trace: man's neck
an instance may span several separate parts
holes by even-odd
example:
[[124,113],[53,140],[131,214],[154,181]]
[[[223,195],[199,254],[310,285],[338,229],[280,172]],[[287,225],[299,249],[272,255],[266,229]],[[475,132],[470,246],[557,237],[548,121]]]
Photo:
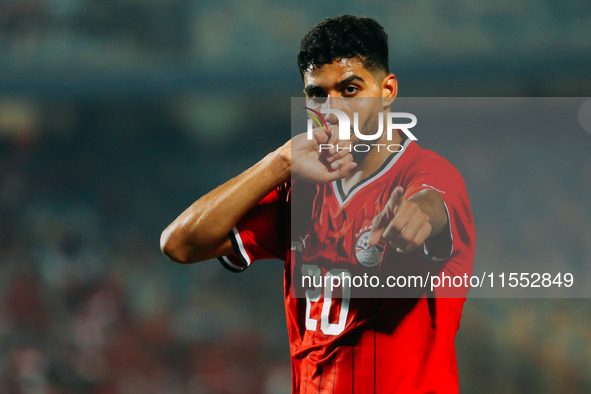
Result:
[[389,151],[385,146],[392,144],[401,144],[402,139],[398,133],[393,133],[393,139],[389,141],[383,136],[377,142],[373,142],[373,144],[382,144],[379,149],[375,146],[368,152],[358,164],[351,174],[341,180],[341,185],[344,193],[348,194],[351,188],[360,182],[374,174],[384,163],[389,156],[395,154]]

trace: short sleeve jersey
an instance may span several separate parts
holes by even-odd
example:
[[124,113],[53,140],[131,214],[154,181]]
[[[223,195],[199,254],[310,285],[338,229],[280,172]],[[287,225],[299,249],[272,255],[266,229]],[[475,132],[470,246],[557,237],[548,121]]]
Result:
[[[403,293],[386,285],[386,292],[357,297],[354,288],[324,286],[326,276],[346,276],[360,280],[364,274],[378,277],[382,282],[387,276],[402,277],[433,275],[459,276],[471,273],[474,254],[474,227],[465,185],[460,173],[445,159],[431,151],[420,148],[417,143],[406,140],[401,151],[391,155],[375,173],[344,193],[338,180],[328,184],[309,186],[296,183],[281,186],[269,194],[238,223],[231,234],[235,254],[219,259],[230,270],[243,271],[255,260],[277,258],[285,261],[284,290],[292,369],[292,393],[450,393],[459,392],[454,341],[467,291],[466,287],[454,288],[453,292],[416,285],[406,287]],[[448,215],[448,235],[451,241],[449,250],[432,250],[427,243],[413,253],[399,254],[388,245],[368,246],[372,219],[382,211],[392,191],[399,185],[404,187],[406,199],[425,189],[434,189],[442,195]],[[309,196],[309,211],[293,208],[296,199],[304,200]],[[301,281],[305,277],[318,282],[307,282],[307,288]]]

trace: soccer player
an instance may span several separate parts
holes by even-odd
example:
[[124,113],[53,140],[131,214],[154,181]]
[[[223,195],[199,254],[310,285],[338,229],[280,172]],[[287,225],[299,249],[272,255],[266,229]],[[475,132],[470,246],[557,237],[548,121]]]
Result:
[[[362,142],[356,133],[348,142],[339,140],[337,119],[331,105],[347,112],[347,99],[367,98],[368,108],[379,102],[385,116],[397,94],[397,79],[389,72],[387,37],[382,27],[372,19],[344,16],[325,20],[309,31],[302,41],[298,61],[306,96],[310,102],[322,101],[318,113],[325,111],[327,126],[314,128],[311,140],[306,132],[298,135],[245,171],[197,200],[166,228],[161,237],[161,248],[170,259],[183,263],[191,263],[217,257],[230,271],[243,271],[257,259],[277,258],[285,261],[284,290],[292,366],[292,392],[297,393],[450,393],[459,391],[454,342],[467,289],[462,287],[451,299],[440,289],[419,288],[412,298],[356,298],[343,287],[338,290],[313,286],[303,289],[296,279],[305,276],[323,279],[331,275],[356,275],[363,272],[430,273],[452,276],[471,272],[474,250],[474,228],[464,181],[458,171],[447,161],[432,151],[425,150],[398,129],[387,142],[384,132],[368,152],[356,154],[351,149],[319,149],[321,144],[347,146]],[[292,224],[292,197],[297,192],[304,196],[311,193],[309,219]],[[376,126],[375,117],[359,115],[360,129],[366,132]],[[397,145],[399,150],[377,149],[378,143]]]

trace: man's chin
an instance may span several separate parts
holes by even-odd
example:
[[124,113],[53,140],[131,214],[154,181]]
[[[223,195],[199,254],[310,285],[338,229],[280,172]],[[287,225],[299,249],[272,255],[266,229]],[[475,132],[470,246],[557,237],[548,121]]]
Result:
[[361,163],[365,158],[368,155],[369,151],[368,152],[364,152],[352,151],[353,161],[357,163]]

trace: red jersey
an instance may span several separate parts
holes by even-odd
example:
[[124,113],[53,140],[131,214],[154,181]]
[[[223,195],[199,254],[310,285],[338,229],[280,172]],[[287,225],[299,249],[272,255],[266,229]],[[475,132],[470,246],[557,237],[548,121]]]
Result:
[[[452,276],[470,274],[474,255],[474,228],[465,186],[461,175],[448,161],[431,151],[420,148],[416,143],[406,140],[402,151],[389,157],[375,173],[344,194],[339,181],[310,187],[301,184],[285,185],[271,192],[237,224],[231,235],[236,254],[219,258],[224,265],[233,271],[242,271],[257,259],[278,258],[285,261],[284,291],[292,364],[292,392],[300,393],[458,393],[458,383],[454,341],[467,288],[461,288],[453,294],[453,298],[436,288],[432,293],[428,287],[411,286],[404,292],[392,293],[390,287],[379,285],[374,293],[362,294],[356,288],[323,286],[325,278],[335,276],[360,278],[363,274],[376,275],[383,281],[387,275],[403,276],[445,273]],[[405,199],[426,188],[437,190],[443,197],[448,214],[449,232],[452,247],[445,251],[430,251],[427,245],[413,253],[399,255],[388,245],[368,246],[372,219],[382,211],[392,191],[399,185],[405,188]],[[310,201],[308,210],[299,206],[299,202],[306,199]],[[307,286],[301,281],[308,277]]]

